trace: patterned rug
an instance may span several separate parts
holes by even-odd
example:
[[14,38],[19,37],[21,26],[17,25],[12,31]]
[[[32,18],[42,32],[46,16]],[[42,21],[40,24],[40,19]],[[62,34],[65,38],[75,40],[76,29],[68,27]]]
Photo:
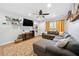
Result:
[[1,47],[0,48],[0,52],[2,48],[2,53],[1,51],[0,55],[7,56],[36,56],[36,55],[33,51],[33,43],[34,43],[39,40],[43,38],[40,36],[36,37],[35,37],[31,39],[17,43],[12,43],[5,45]]

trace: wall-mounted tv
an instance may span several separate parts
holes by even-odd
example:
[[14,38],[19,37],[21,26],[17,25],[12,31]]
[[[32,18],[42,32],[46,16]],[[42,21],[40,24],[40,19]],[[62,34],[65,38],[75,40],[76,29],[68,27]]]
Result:
[[33,21],[32,20],[26,19],[24,17],[23,22],[23,26],[33,26]]

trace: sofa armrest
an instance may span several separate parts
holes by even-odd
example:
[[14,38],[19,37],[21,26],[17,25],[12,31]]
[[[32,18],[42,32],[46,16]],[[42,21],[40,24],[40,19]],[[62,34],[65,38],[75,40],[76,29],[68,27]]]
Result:
[[47,34],[58,35],[59,35],[59,32],[57,31],[48,31]]
[[75,54],[65,49],[60,48],[55,46],[47,46],[46,49],[47,53],[51,55],[60,56],[75,56]]

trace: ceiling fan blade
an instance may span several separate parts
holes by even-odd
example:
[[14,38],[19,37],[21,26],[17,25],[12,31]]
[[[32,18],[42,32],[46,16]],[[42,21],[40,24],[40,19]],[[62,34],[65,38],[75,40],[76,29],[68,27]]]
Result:
[[43,13],[45,14],[41,14],[44,15],[49,15],[49,13]]
[[32,13],[34,15],[38,15],[40,14]]

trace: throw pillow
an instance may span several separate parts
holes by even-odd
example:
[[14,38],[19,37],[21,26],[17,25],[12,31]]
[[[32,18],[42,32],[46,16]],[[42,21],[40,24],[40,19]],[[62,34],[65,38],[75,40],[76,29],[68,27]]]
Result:
[[63,39],[59,40],[56,44],[57,47],[63,48],[68,44],[69,40],[67,39]]
[[71,36],[71,35],[67,33],[64,33],[64,38],[72,37]]

